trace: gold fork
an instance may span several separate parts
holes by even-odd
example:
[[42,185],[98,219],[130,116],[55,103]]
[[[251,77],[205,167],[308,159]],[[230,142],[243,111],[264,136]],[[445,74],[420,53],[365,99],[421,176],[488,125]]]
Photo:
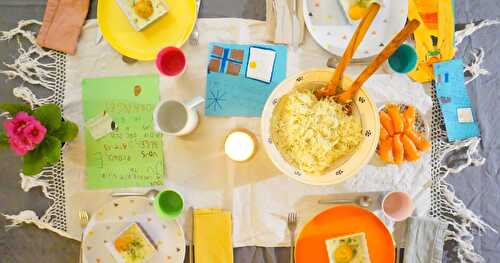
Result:
[[[83,242],[84,230],[87,225],[88,225],[89,219],[89,213],[84,210],[80,210],[78,213],[78,214],[80,225],[82,229],[82,242]],[[83,243],[82,246],[80,247],[80,251],[79,262],[82,263],[83,261],[83,255],[82,251]]]
[[293,212],[292,212],[288,214],[288,216],[287,223],[290,234],[291,243],[290,250],[290,257],[289,262],[292,263],[294,262],[294,257],[295,237],[295,232],[297,225],[297,214]]

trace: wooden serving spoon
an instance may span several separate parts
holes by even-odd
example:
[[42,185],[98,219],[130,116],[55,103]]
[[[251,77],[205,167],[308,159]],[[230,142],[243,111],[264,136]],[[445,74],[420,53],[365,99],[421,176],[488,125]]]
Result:
[[380,9],[380,4],[376,3],[372,3],[369,7],[367,13],[359,24],[348,45],[332,77],[327,86],[322,89],[316,91],[315,94],[318,99],[324,97],[331,96],[335,94],[337,88],[341,82],[343,74],[348,65],[352,58],[356,50],[360,44],[373,21],[377,14]]
[[407,24],[389,43],[377,56],[363,71],[352,84],[350,88],[340,93],[339,95],[335,96],[335,100],[339,103],[344,104],[350,102],[355,93],[359,90],[366,80],[392,55],[411,34],[419,27],[420,23],[418,20],[414,19]]

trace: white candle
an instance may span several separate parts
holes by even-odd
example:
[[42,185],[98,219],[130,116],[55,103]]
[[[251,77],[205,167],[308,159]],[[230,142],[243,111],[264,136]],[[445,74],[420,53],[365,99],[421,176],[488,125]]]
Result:
[[229,158],[235,161],[245,161],[251,158],[254,153],[255,149],[255,142],[253,138],[249,133],[242,131],[236,131],[231,133],[226,137],[225,146],[225,152]]

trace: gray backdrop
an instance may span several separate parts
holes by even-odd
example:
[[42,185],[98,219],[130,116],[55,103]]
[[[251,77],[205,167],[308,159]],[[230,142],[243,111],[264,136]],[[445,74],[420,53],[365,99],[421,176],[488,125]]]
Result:
[[[500,210],[497,206],[500,202],[500,142],[497,138],[500,125],[500,113],[498,105],[500,100],[500,56],[498,52],[500,47],[500,26],[494,26],[477,32],[472,38],[466,39],[459,48],[459,56],[464,56],[465,62],[470,59],[470,49],[482,47],[486,53],[484,66],[492,73],[476,80],[469,85],[469,92],[473,101],[479,122],[483,139],[482,148],[487,159],[486,164],[480,167],[472,167],[465,169],[462,173],[450,176],[448,180],[453,184],[458,195],[465,202],[467,206],[480,215],[495,228],[500,229]],[[3,228],[6,223],[4,217],[0,216],[0,263],[59,263],[78,262],[79,242],[63,238],[51,232],[39,230],[32,226],[25,226],[5,232]],[[34,210],[41,216],[49,204],[37,188],[25,194],[20,188],[18,173],[21,161],[9,151],[3,150],[0,153],[0,213],[12,214],[24,209]],[[203,0],[200,17],[239,17],[265,20],[265,0]],[[42,19],[46,0],[0,0],[0,30],[6,30],[14,27],[20,19]],[[469,1],[457,0],[456,12],[458,24],[483,19],[500,19],[500,0]],[[235,263],[259,262],[288,262],[288,249],[284,248],[243,248],[235,250]],[[486,235],[475,238],[476,248],[489,262],[500,262],[500,236],[489,231]],[[0,74],[0,101],[16,101],[11,89],[20,83],[14,80],[8,80]],[[0,42],[0,62],[11,62],[17,55],[17,43]],[[93,0],[89,18],[95,18],[97,1]],[[445,261],[450,262],[456,261],[447,257]],[[38,90],[37,94],[44,95],[43,90]]]

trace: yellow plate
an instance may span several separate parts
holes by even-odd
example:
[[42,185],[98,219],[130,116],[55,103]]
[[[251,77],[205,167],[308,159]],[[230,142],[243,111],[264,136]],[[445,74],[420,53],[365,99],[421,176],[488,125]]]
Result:
[[189,37],[196,21],[196,7],[195,0],[165,0],[169,7],[169,12],[165,15],[141,31],[139,32],[135,31],[125,15],[121,10],[115,0],[99,0],[97,14],[99,27],[106,41],[116,50],[123,55],[139,60],[153,60],[161,49],[167,46],[172,46],[181,47]]
[[[262,113],[261,122],[261,135],[264,141],[264,147],[268,155],[274,164],[284,173],[288,176],[305,184],[318,185],[330,185],[340,183],[357,174],[360,169],[370,161],[376,149],[378,143],[380,128],[378,113],[377,109],[367,93],[364,89],[359,90],[353,98],[354,103],[353,112],[354,116],[359,116],[362,124],[362,131],[364,138],[356,150],[352,153],[337,160],[321,175],[311,175],[299,170],[289,163],[285,159],[274,144],[271,134],[271,119],[273,111],[280,98],[291,91],[298,85],[311,82],[320,82],[327,83],[330,79],[335,69],[324,68],[326,69],[310,69],[289,77],[283,81],[276,87],[267,100]],[[353,80],[344,74],[343,83],[349,87]]]

